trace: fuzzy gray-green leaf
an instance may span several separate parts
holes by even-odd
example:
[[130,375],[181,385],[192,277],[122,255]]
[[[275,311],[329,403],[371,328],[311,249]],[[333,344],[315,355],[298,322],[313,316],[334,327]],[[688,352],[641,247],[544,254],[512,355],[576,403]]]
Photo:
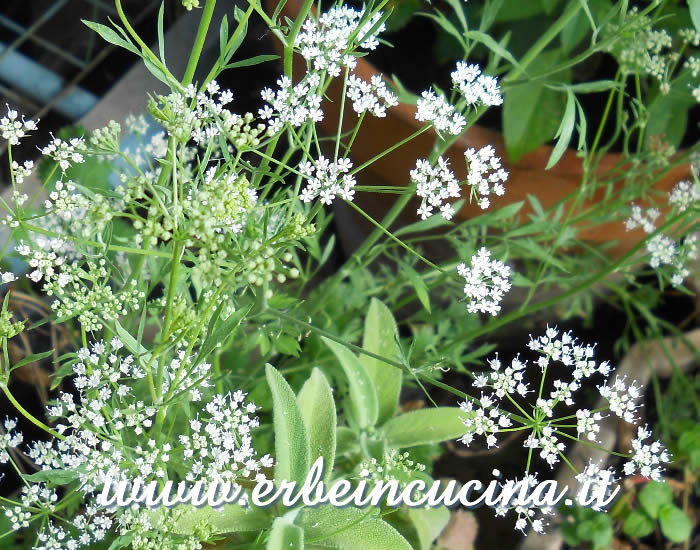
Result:
[[306,428],[310,446],[310,464],[314,463],[318,457],[323,457],[325,467],[323,480],[328,483],[333,467],[336,449],[336,410],[333,395],[327,380],[320,369],[316,367],[298,394],[297,399]]
[[276,460],[275,473],[275,481],[278,485],[281,480],[295,481],[302,483],[309,469],[310,447],[306,427],[294,393],[282,375],[272,366],[268,364],[266,368],[266,378],[271,391],[273,402],[273,419],[275,438],[275,456]]
[[322,339],[335,355],[344,371],[349,384],[350,401],[352,416],[356,423],[362,428],[367,428],[375,425],[378,417],[378,408],[377,393],[373,381],[363,363],[346,347],[323,336]]
[[[386,358],[396,361],[399,351],[397,343],[397,327],[393,316],[388,307],[375,298],[372,298],[367,316],[365,320],[363,340],[363,349]],[[373,381],[377,392],[378,406],[378,423],[381,424],[393,416],[397,408],[402,384],[402,370],[369,356],[361,355],[360,359]]]

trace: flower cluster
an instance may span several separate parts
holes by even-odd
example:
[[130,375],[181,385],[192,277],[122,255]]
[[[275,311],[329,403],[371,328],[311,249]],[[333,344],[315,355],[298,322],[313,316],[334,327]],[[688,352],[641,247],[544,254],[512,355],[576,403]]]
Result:
[[496,79],[490,76],[481,74],[481,68],[477,65],[459,61],[455,69],[451,74],[452,82],[459,90],[464,97],[468,105],[475,105],[482,104],[488,106],[497,106],[503,104],[503,99]]
[[439,96],[431,89],[422,92],[422,96],[417,103],[417,109],[415,117],[419,122],[431,122],[437,131],[441,132],[445,131],[453,135],[459,135],[463,130],[466,124],[466,120],[462,114],[456,111],[454,107],[448,103],[444,96]]
[[511,288],[510,277],[510,267],[498,260],[491,260],[491,252],[482,247],[476,255],[472,256],[470,267],[461,262],[457,267],[458,274],[465,278],[466,283],[464,288],[464,292],[468,300],[467,309],[470,313],[488,313],[495,316],[501,309],[500,303],[505,295]]
[[380,75],[373,75],[370,82],[364,81],[354,75],[350,75],[347,81],[347,96],[353,103],[353,108],[356,113],[361,114],[368,111],[378,117],[385,117],[387,108],[395,106],[399,103],[396,96],[388,90],[385,83]]
[[263,89],[261,93],[262,99],[270,104],[259,109],[260,118],[268,121],[268,135],[273,135],[279,132],[286,123],[294,127],[299,127],[309,120],[317,122],[323,119],[323,112],[321,108],[322,97],[318,88],[321,82],[319,74],[310,73],[294,86],[291,80],[284,75],[277,80],[278,90],[274,91],[269,88]]
[[46,146],[42,148],[41,153],[57,162],[64,173],[73,163],[80,164],[85,162],[83,154],[86,145],[84,138],[72,138],[67,142],[59,138],[52,136],[52,141]]
[[654,441],[649,444],[643,442],[650,437],[651,433],[646,426],[638,426],[637,437],[632,442],[632,448],[630,452],[632,456],[631,460],[625,463],[623,468],[626,475],[631,475],[638,471],[642,476],[649,477],[654,480],[658,481],[663,471],[663,464],[670,462],[670,454],[662,446],[660,442]]
[[[575,414],[564,419],[575,418],[575,425],[571,426],[554,417],[554,411],[559,403],[571,406],[575,405],[573,396],[581,387],[581,380],[597,374],[607,378],[612,370],[606,361],[598,363],[594,358],[594,346],[581,344],[568,331],[561,334],[555,329],[548,327],[544,335],[531,339],[528,348],[539,355],[535,363],[542,370],[542,377],[536,397],[529,403],[517,404],[518,411],[529,419],[523,421],[523,428],[532,430],[523,444],[531,451],[539,450],[539,456],[552,467],[557,464],[567,449],[562,437],[592,441],[596,441],[603,415],[601,410],[578,409]],[[459,405],[468,416],[462,420],[467,431],[460,441],[469,445],[477,435],[485,436],[488,447],[497,445],[497,433],[502,429],[512,427],[513,416],[498,407],[501,402],[517,403],[516,398],[526,398],[532,391],[523,376],[528,364],[517,356],[505,367],[497,356],[489,361],[490,371],[476,376],[472,385],[482,392],[478,402],[481,408],[475,409],[471,401]],[[600,394],[608,403],[609,410],[627,422],[634,423],[637,419],[635,413],[640,392],[635,383],[627,384],[624,379],[618,378],[612,383],[606,383],[598,386]],[[551,388],[548,397],[545,393],[545,380],[548,373],[554,372],[557,363],[563,366],[568,372],[570,380],[556,378],[550,382]],[[576,437],[563,431],[568,427],[576,427]],[[654,449],[660,449],[660,444],[656,444]],[[491,393],[482,393],[490,388]]]
[[332,161],[321,155],[315,162],[305,161],[299,165],[299,171],[307,181],[307,185],[300,194],[300,199],[304,202],[310,202],[318,196],[322,204],[330,204],[338,196],[347,201],[352,201],[354,194],[355,178],[349,172],[352,167],[352,163],[347,157]]
[[[697,259],[698,255],[697,234],[689,234],[680,242],[665,234],[659,233],[646,241],[646,250],[650,257],[649,263],[652,268],[657,269],[663,266],[670,266],[672,270],[670,277],[671,284],[679,287],[690,274],[690,270],[686,267],[690,261]],[[680,213],[694,207],[700,198],[700,194],[695,185],[688,181],[680,181],[668,195],[668,204]],[[640,227],[648,234],[653,233],[656,229],[656,221],[662,213],[656,208],[643,209],[637,205],[632,205],[630,217],[624,222],[628,231]]]
[[416,184],[416,195],[422,199],[417,214],[424,220],[433,215],[433,209],[438,208],[444,219],[451,220],[455,213],[453,206],[445,201],[449,198],[457,198],[461,197],[459,184],[446,159],[439,157],[435,166],[431,166],[428,160],[421,159],[417,161],[416,168],[410,171],[411,181]]
[[488,208],[490,204],[489,195],[492,193],[498,196],[504,196],[506,187],[502,184],[508,179],[508,172],[501,165],[501,159],[495,155],[495,151],[492,146],[488,145],[476,151],[473,147],[465,151],[465,158],[468,164],[469,171],[467,181],[480,197],[479,202],[479,206],[483,209]]
[[8,449],[17,448],[23,441],[23,434],[20,432],[14,431],[17,425],[17,420],[15,419],[6,418],[3,423],[3,428],[0,434],[0,463],[4,464],[8,462],[10,458],[8,451]]
[[318,20],[312,17],[307,18],[295,40],[295,47],[300,48],[301,55],[305,58],[314,71],[325,71],[332,76],[339,76],[342,66],[352,69],[356,63],[353,51],[356,43],[363,49],[372,50],[376,48],[379,43],[375,36],[385,29],[383,24],[373,30],[374,26],[378,23],[382,16],[381,12],[377,12],[370,17],[366,17],[364,10],[357,10],[348,6],[337,6],[322,14]]
[[31,120],[25,120],[24,115],[20,120],[18,117],[18,112],[7,105],[7,115],[0,119],[0,134],[2,138],[8,141],[10,145],[18,145],[21,139],[26,136],[28,132],[37,130],[37,121]]

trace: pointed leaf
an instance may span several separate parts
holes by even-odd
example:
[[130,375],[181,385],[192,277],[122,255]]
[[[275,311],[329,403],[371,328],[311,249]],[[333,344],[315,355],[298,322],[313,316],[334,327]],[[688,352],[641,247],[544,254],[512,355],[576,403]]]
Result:
[[469,414],[456,407],[437,407],[408,412],[395,417],[390,420],[382,427],[382,431],[390,446],[400,448],[440,442],[455,439],[464,435],[466,429],[461,419]]
[[336,409],[331,388],[325,376],[319,368],[315,367],[312,371],[311,377],[307,380],[297,396],[299,406],[307,431],[310,447],[310,464],[314,463],[318,457],[323,457],[325,467],[323,480],[327,483],[330,479],[334,463],[336,448]]
[[[366,350],[386,358],[395,360],[399,353],[397,342],[398,333],[396,323],[392,314],[388,307],[375,298],[372,298],[367,316],[365,321],[362,347]],[[373,381],[377,392],[378,406],[378,423],[381,424],[393,416],[397,408],[402,384],[402,371],[394,366],[390,365],[379,360],[362,354],[359,358],[364,365]]]
[[283,480],[303,482],[310,466],[309,461],[310,452],[309,443],[306,427],[294,393],[282,375],[273,366],[266,364],[266,376],[273,400],[273,419],[275,439],[275,457],[277,462],[275,468],[275,482],[279,484]]
[[378,417],[378,410],[377,393],[372,380],[364,365],[348,348],[325,337],[321,338],[335,355],[344,371],[349,383],[350,407],[353,419],[362,428],[367,428],[375,425]]

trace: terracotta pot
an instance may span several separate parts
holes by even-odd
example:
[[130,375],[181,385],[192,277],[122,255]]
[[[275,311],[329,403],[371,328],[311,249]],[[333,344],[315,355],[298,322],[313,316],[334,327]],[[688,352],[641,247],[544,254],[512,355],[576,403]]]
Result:
[[[458,179],[465,180],[467,173],[463,150],[472,147],[477,149],[489,144],[493,146],[509,173],[504,197],[491,196],[491,210],[522,200],[527,201],[520,213],[524,219],[532,211],[526,195],[536,195],[545,210],[577,192],[583,172],[582,160],[574,150],[569,149],[552,169],[544,170],[553,148],[547,144],[525,155],[516,163],[508,163],[502,133],[475,125],[462,134],[446,154]],[[421,125],[415,118],[416,106],[402,103],[388,110],[386,118],[378,118],[367,113],[352,148],[351,156],[355,165],[361,164],[419,129]],[[434,134],[430,131],[425,133],[379,160],[357,175],[358,185],[381,185],[402,186],[409,183],[409,172],[415,167],[416,159],[426,157],[432,149]],[[641,230],[626,232],[623,222],[608,222],[585,228],[579,232],[579,238],[594,243],[606,243],[617,241],[617,245],[609,250],[610,256],[620,256],[637,244],[644,234]],[[343,80],[336,78],[331,83],[323,104],[324,118],[320,125],[327,134],[336,134]],[[357,193],[355,202],[376,219],[380,219],[393,203],[392,195]],[[689,165],[676,166],[655,184],[655,190],[669,192],[678,181],[690,178]],[[623,174],[622,155],[608,152],[600,161],[596,171],[601,176],[614,168]],[[353,72],[365,81],[380,72],[362,56]],[[457,215],[458,219],[468,219],[485,213],[477,204],[467,201]],[[345,109],[343,131],[352,130],[358,118],[348,101]],[[287,0],[281,15],[295,18],[304,0]],[[601,186],[592,197],[578,205],[577,211],[585,209],[609,192]],[[300,55],[294,55],[294,76],[303,75],[306,70],[306,62]],[[414,209],[409,206],[397,223],[411,223],[418,220]],[[621,180],[613,184],[613,194],[619,193],[625,182]],[[278,4],[277,0],[266,0],[270,14]],[[469,187],[464,185],[463,191],[468,200]],[[276,46],[281,53],[282,46],[276,40]],[[340,212],[340,216],[347,217],[348,212]]]

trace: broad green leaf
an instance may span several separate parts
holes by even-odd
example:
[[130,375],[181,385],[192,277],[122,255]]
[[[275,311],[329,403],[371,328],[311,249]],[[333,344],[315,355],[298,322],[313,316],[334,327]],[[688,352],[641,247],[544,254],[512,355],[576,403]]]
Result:
[[679,543],[687,541],[690,537],[692,526],[689,519],[681,509],[672,504],[668,504],[659,509],[659,520],[662,532],[671,542]]
[[655,521],[650,517],[641,509],[637,509],[632,511],[629,516],[625,519],[623,527],[623,532],[627,535],[634,538],[642,538],[653,532],[655,528]]
[[[512,86],[507,89],[504,96],[503,117],[504,138],[508,155],[512,162],[516,162],[524,155],[552,139],[556,133],[565,109],[566,98],[563,93],[551,89],[536,81],[530,81],[522,84]],[[558,52],[544,52],[537,57],[537,67],[531,67],[532,72],[544,72],[555,67],[559,58]],[[557,76],[560,80],[565,77]]]
[[272,365],[266,364],[266,378],[271,391],[273,402],[273,419],[275,439],[275,454],[276,462],[274,479],[277,484],[283,480],[303,482],[310,466],[309,461],[310,454],[309,441],[305,424],[294,393],[282,375]]
[[559,128],[555,137],[558,137],[558,139],[544,170],[548,170],[558,163],[568,147],[574,130],[576,118],[575,101],[574,93],[569,89],[567,92],[567,98],[564,116],[561,121]]
[[336,450],[336,410],[332,391],[325,376],[319,368],[315,367],[310,377],[305,383],[299,393],[297,399],[307,431],[310,447],[310,464],[314,463],[318,457],[323,457],[325,467],[323,480],[327,483],[332,473]]
[[384,521],[376,518],[374,509],[363,510],[355,508],[335,508],[331,506],[322,506],[315,508],[305,508],[298,522],[303,526],[306,538],[306,548],[331,548],[339,550],[413,550],[410,545],[397,530]]
[[175,533],[183,535],[190,535],[194,533],[198,525],[204,521],[214,528],[215,534],[220,534],[261,530],[269,526],[270,522],[269,514],[265,510],[248,506],[244,508],[237,504],[230,503],[215,509],[207,506],[200,508],[189,505],[183,510],[183,514],[177,521],[173,529]]
[[696,31],[700,33],[700,0],[688,0],[688,5],[690,12],[691,19]]
[[467,417],[467,413],[456,407],[437,407],[417,410],[408,412],[395,417],[384,424],[382,431],[390,446],[401,448],[432,443],[438,443],[443,441],[455,439],[464,435],[466,429],[461,419]]
[[266,546],[266,550],[304,550],[304,530],[297,525],[291,523],[287,523],[284,518],[277,518],[274,522]]
[[325,337],[321,338],[335,355],[344,371],[349,383],[350,407],[354,421],[362,428],[369,428],[376,424],[378,416],[378,406],[377,393],[371,377],[363,364],[348,348]]
[[[395,361],[399,352],[397,341],[398,333],[396,323],[392,314],[388,307],[375,298],[372,298],[365,322],[362,348],[368,351]],[[402,373],[401,369],[365,355],[361,355],[360,359],[373,381],[377,392],[378,406],[378,423],[381,424],[393,416],[398,406],[402,383]]]
[[671,91],[665,95],[659,93],[649,106],[648,115],[648,120],[645,131],[648,148],[653,140],[660,138],[667,142],[675,147],[679,146],[685,134],[687,126],[689,109],[697,103],[690,91],[690,86],[693,80],[690,72],[685,72],[677,79],[671,83]]
[[445,507],[438,507],[434,508],[408,508],[408,515],[416,530],[420,544],[420,550],[430,550],[433,543],[447,525],[450,519],[450,510]]
[[662,507],[673,502],[673,492],[668,484],[661,482],[651,481],[641,490],[638,496],[641,505],[651,518],[658,519],[659,509]]

